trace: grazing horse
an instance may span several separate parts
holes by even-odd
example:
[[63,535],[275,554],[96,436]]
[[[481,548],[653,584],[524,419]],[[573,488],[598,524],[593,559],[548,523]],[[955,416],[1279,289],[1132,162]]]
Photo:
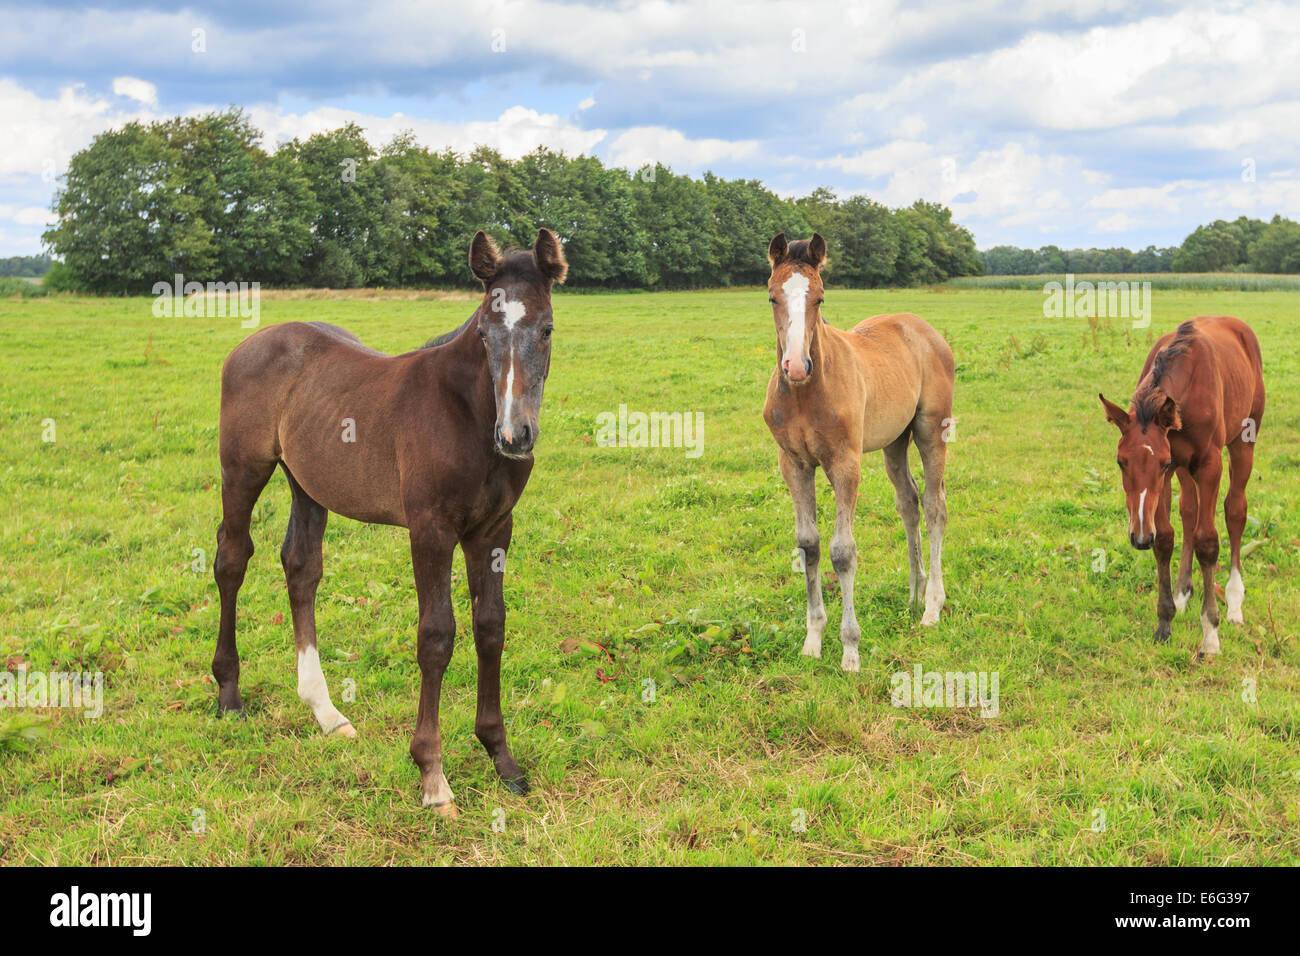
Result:
[[472,241],[468,263],[485,290],[482,301],[466,323],[433,346],[393,357],[367,348],[353,335],[335,326],[315,322],[278,324],[250,336],[231,353],[223,367],[219,438],[223,511],[214,566],[222,606],[214,666],[220,712],[241,712],[235,602],[254,546],[248,530],[254,503],[277,465],[284,469],[292,494],[292,508],[282,552],[298,655],[298,693],[327,734],[356,735],[331,701],[317,651],[314,605],[322,570],[322,540],[328,511],[362,521],[408,528],[418,602],[417,659],[423,677],[411,753],[422,775],[423,804],[454,817],[454,797],[443,773],[438,710],[442,677],[452,655],[455,632],[450,590],[453,550],[459,541],[467,566],[478,662],[478,699],[475,731],[509,790],[527,793],[525,777],[509,751],[500,704],[500,662],[504,641],[503,571],[512,531],[512,511],[531,473],[543,387],[551,363],[552,284],[563,281],[567,268],[558,237],[541,229],[532,248],[502,254],[481,230]]
[[[1230,539],[1231,569],[1225,592],[1229,623],[1241,624],[1245,590],[1240,568],[1241,539],[1247,515],[1246,488],[1252,469],[1255,443],[1265,404],[1261,351],[1254,332],[1241,320],[1226,316],[1200,316],[1182,323],[1174,333],[1163,335],[1149,352],[1128,412],[1099,395],[1107,419],[1121,431],[1117,457],[1129,514],[1129,541],[1137,549],[1155,549],[1159,581],[1157,643],[1169,640],[1171,619],[1186,606],[1192,594],[1191,561],[1194,552],[1202,571],[1201,656],[1219,654],[1219,616],[1214,584],[1220,541],[1214,521],[1223,464],[1223,448],[1228,446],[1230,479],[1223,509]],[[1179,477],[1183,544],[1176,584],[1171,593],[1170,566],[1175,534],[1170,521],[1173,473]]]
[[[840,582],[843,602],[841,668],[858,672],[860,630],[854,610],[853,582],[858,559],[852,526],[864,452],[881,449],[907,535],[909,562],[909,604],[925,603],[922,625],[937,624],[945,598],[941,562],[946,506],[943,477],[954,390],[954,361],[948,344],[930,325],[911,313],[875,315],[846,333],[825,323],[819,310],[824,298],[821,271],[827,261],[825,240],[819,235],[788,243],[783,233],[773,238],[767,250],[772,269],[768,289],[776,326],[778,363],[768,387],[763,416],[777,443],[780,470],[794,502],[796,541],[803,559],[807,592],[807,633],[802,653],[819,658],[826,616],[821,593],[815,483],[815,468],[822,466],[836,498],[836,522],[830,548],[831,561]],[[930,539],[930,576],[927,584],[922,561],[917,488],[908,464],[908,442],[914,442],[922,458],[925,484],[924,508]]]

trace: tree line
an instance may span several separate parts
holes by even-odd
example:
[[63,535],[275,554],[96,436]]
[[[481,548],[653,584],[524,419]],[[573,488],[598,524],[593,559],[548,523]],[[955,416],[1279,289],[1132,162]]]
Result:
[[101,134],[72,158],[53,202],[57,223],[44,234],[45,245],[60,260],[45,281],[53,288],[118,294],[143,293],[180,272],[187,281],[257,281],[269,286],[390,287],[469,285],[466,247],[475,230],[483,228],[501,244],[528,245],[541,225],[555,230],[565,242],[572,286],[616,288],[692,288],[764,283],[768,277],[767,242],[776,233],[826,236],[832,251],[827,281],[846,286],[911,286],[982,272],[972,236],[941,204],[921,202],[891,210],[861,195],[842,199],[824,188],[797,199],[782,198],[756,180],[682,176],[659,164],[632,171],[607,166],[592,156],[570,156],[542,148],[514,161],[485,146],[466,154],[428,149],[404,132],[376,151],[356,124],[283,143],[268,153],[244,111],[235,110],[129,125]]
[[45,275],[53,263],[48,255],[42,254],[32,256],[15,256],[0,258],[0,277],[13,277],[36,278]]
[[1152,245],[1136,253],[1124,248],[1064,250],[1052,244],[1035,250],[1003,245],[979,252],[985,275],[1157,273],[1162,272],[1246,272],[1280,274],[1300,273],[1300,224],[1279,215],[1267,222],[1242,216],[1233,221],[1220,220],[1198,227],[1177,247],[1158,248]]

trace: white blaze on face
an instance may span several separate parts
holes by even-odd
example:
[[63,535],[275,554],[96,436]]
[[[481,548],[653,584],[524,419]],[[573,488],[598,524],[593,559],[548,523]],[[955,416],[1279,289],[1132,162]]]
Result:
[[1144,503],[1148,492],[1145,488],[1140,494],[1138,512],[1138,533],[1140,537],[1145,534]]
[[517,300],[511,300],[504,303],[503,311],[502,312],[506,328],[512,330],[525,315],[526,310],[524,304]]
[[[507,441],[513,441],[512,425],[513,387],[515,373],[514,347],[512,343],[509,352],[502,417],[502,432]],[[517,300],[511,300],[504,303],[502,312],[506,328],[511,335],[518,322],[524,318],[526,313],[524,304]]]
[[802,363],[803,359],[806,330],[806,301],[810,283],[806,276],[795,272],[781,286],[786,297],[787,319],[787,340],[783,360],[791,359]]

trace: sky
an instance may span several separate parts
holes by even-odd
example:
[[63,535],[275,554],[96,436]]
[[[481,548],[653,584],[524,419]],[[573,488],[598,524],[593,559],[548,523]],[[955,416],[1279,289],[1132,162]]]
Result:
[[844,2],[591,2],[555,0],[439,2],[299,0],[178,6],[135,0],[31,4],[0,2],[0,256],[36,254],[60,173],[97,133],[130,122],[242,105],[265,135],[265,146],[356,121],[377,147],[407,128],[426,146],[467,151],[480,142],[517,157],[541,145],[631,168],[658,161],[679,172],[760,179],[779,194],[797,197],[821,186],[899,207],[921,198],[946,203],[983,249],[995,245],[1084,247],[1177,245],[1197,224],[1236,216],[1300,218],[1300,3],[1171,3],[1142,0],[969,0],[948,3]]

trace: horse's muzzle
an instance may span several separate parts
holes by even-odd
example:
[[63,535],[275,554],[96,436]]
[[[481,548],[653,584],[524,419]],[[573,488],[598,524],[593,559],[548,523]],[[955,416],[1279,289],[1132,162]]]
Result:
[[1152,548],[1154,541],[1154,535],[1143,537],[1135,533],[1130,532],[1129,536],[1131,545],[1136,549],[1141,550],[1148,550]]
[[535,444],[538,431],[527,424],[520,424],[508,431],[504,431],[501,425],[496,426],[494,436],[495,445],[498,452],[506,457],[517,458],[526,457],[532,450]]
[[796,365],[794,359],[784,359],[781,367],[784,378],[794,383],[800,383],[810,377],[812,370],[812,361],[806,357],[802,359],[801,365]]

